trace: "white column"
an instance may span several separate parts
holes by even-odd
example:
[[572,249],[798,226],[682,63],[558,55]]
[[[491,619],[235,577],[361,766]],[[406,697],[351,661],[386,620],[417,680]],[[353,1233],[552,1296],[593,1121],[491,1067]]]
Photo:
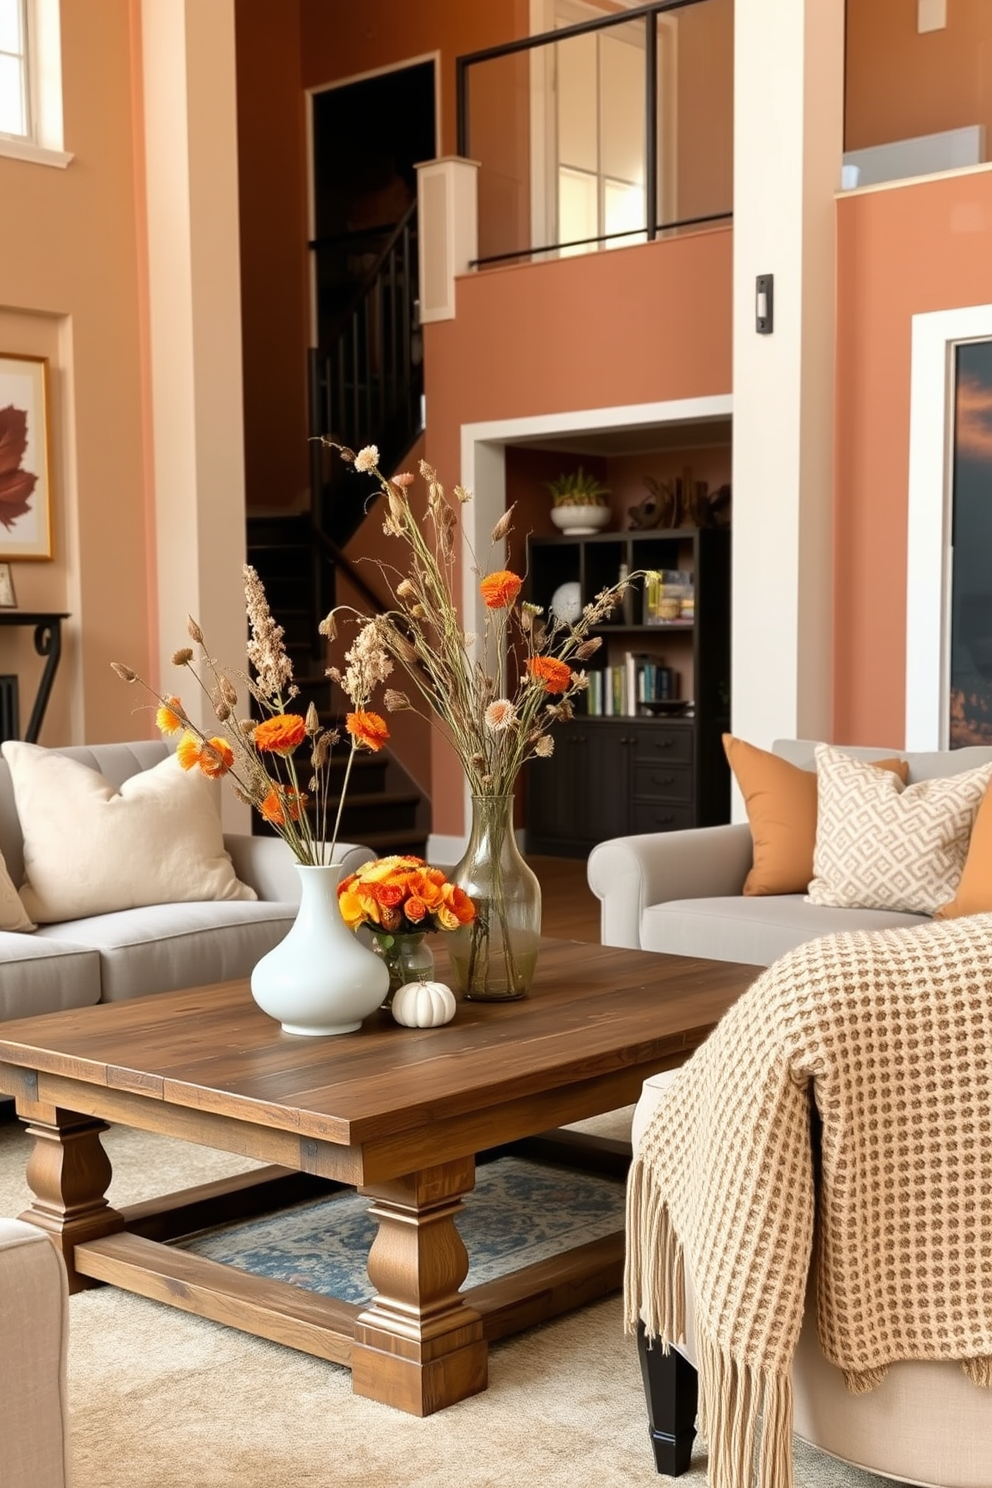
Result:
[[[150,343],[156,522],[159,643],[163,689],[182,681],[170,662],[171,653],[187,643],[187,614],[199,621],[212,654],[231,667],[245,666],[245,620],[241,571],[245,555],[245,518],[234,9],[233,0],[142,0],[142,28],[149,269]],[[202,725],[210,722],[210,708],[185,687],[182,701]],[[225,824],[245,827],[246,811],[224,791]]]
[[[833,519],[835,192],[839,189],[843,146],[844,0],[735,0],[733,447],[733,578],[732,725],[734,733],[766,748],[775,737],[831,737]],[[755,330],[755,278],[774,274],[773,332],[764,336]]]
[[458,157],[444,157],[417,165],[418,197],[420,319],[422,323],[455,318],[455,277],[467,273],[478,252],[477,177],[480,163]]

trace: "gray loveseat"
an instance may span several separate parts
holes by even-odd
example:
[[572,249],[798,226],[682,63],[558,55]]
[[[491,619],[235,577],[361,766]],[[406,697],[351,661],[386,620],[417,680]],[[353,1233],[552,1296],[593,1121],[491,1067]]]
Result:
[[[283,938],[293,922],[299,900],[299,881],[291,852],[280,838],[225,834],[224,843],[238,878],[256,890],[257,900],[160,904],[41,926],[32,932],[0,932],[0,1020],[212,983],[248,975],[256,961]],[[134,774],[157,765],[169,752],[164,742],[142,741],[56,751],[96,770],[117,787]],[[23,840],[8,764],[0,758],[0,849],[14,885],[23,879]],[[339,855],[348,872],[376,856],[369,848],[339,843]]]
[[[743,897],[742,888],[752,862],[752,837],[747,822],[705,828],[629,836],[605,841],[592,850],[588,862],[588,882],[601,902],[601,942],[605,944],[766,966],[800,943],[835,931],[916,925],[927,917],[899,912],[825,907],[806,903],[801,894]],[[909,783],[948,776],[992,761],[992,748],[982,746],[923,753],[838,746],[865,760],[899,757],[909,762]],[[815,740],[778,740],[772,751],[802,768],[815,770]]]

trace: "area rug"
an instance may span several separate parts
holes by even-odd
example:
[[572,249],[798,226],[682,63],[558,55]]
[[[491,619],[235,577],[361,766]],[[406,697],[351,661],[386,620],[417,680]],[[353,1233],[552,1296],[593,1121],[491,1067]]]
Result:
[[[354,1396],[347,1369],[105,1286],[71,1298],[68,1387],[75,1488],[328,1488],[529,1488],[663,1488],[650,1452],[636,1349],[623,1332],[620,1297],[607,1299],[491,1347],[489,1390],[423,1421]],[[108,1197],[120,1206],[256,1166],[248,1160],[156,1136],[114,1128],[103,1138],[115,1171]],[[18,1123],[0,1127],[0,1214],[15,1215],[31,1201],[23,1175],[30,1142]],[[857,1471],[796,1443],[796,1488],[892,1488],[887,1480]],[[687,1488],[706,1488],[706,1451],[697,1443],[690,1472],[678,1481]],[[630,1111],[598,1125],[604,1135],[621,1135]]]
[[[457,1222],[471,1261],[464,1287],[469,1288],[622,1229],[624,1220],[624,1185],[616,1180],[571,1172],[543,1164],[509,1157],[478,1166],[476,1184]],[[203,1231],[177,1244],[181,1248],[266,1278],[287,1282],[358,1305],[371,1295],[364,1263],[378,1227],[369,1213],[369,1198],[347,1191],[326,1199],[310,1200],[266,1217]]]

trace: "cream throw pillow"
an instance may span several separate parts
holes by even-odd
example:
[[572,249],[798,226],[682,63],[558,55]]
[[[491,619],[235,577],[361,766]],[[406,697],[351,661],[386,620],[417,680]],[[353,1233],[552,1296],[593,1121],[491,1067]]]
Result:
[[818,745],[815,752],[818,784],[818,820],[812,879],[806,901],[814,904],[932,914],[954,896],[960,880],[976,815],[992,777],[992,763],[942,779],[924,780],[905,787],[895,774],[877,769],[830,746]]
[[0,931],[10,931],[14,932],[31,931],[36,928],[25,912],[16,888],[9,875],[4,858],[0,853]]
[[214,785],[198,771],[184,772],[173,754],[151,769],[132,775],[118,790],[97,771],[50,750],[22,742],[5,742],[0,748],[11,769],[16,804],[24,839],[25,881],[19,894],[25,911],[38,923],[51,923],[159,903],[256,899],[255,891],[238,880],[224,845]]

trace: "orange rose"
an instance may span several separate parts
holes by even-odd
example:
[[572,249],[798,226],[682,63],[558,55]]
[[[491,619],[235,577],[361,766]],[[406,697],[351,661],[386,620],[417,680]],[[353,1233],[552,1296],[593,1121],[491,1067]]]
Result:
[[489,574],[481,581],[480,588],[486,607],[493,609],[505,609],[510,607],[517,597],[522,586],[522,579],[508,569]]
[[427,915],[427,906],[423,900],[412,894],[407,900],[403,910],[407,919],[414,923],[419,924]]
[[527,660],[527,667],[533,677],[543,683],[545,691],[549,693],[566,693],[571,683],[572,672],[567,664],[553,657],[537,656]]
[[375,752],[382,748],[389,738],[388,728],[381,716],[373,712],[359,710],[346,716],[346,730],[360,744]]
[[212,737],[203,745],[198,763],[202,772],[211,779],[221,777],[230,770],[234,762],[234,753],[229,743],[223,737]]
[[167,696],[156,712],[156,725],[162,734],[172,734],[177,732],[183,727],[181,702],[177,697]]
[[259,750],[289,755],[306,737],[305,721],[302,716],[294,714],[275,715],[259,724],[253,729],[253,740]]

